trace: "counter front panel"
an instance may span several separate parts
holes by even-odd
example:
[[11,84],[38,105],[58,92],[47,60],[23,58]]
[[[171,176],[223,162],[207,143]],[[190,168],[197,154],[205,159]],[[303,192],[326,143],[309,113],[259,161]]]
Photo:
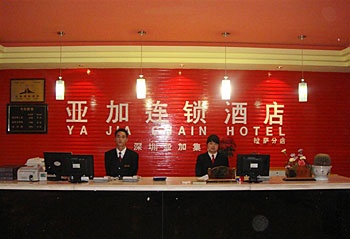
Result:
[[154,182],[149,178],[143,178],[140,182],[134,183],[121,182],[72,184],[67,182],[52,183],[0,182],[0,218],[1,238],[153,238],[275,238],[279,237],[290,238],[348,238],[350,221],[350,196],[349,179],[334,175],[328,182],[285,182],[280,178],[274,178],[267,182],[256,184],[219,183],[203,184],[193,184],[194,178],[170,178],[163,182]]

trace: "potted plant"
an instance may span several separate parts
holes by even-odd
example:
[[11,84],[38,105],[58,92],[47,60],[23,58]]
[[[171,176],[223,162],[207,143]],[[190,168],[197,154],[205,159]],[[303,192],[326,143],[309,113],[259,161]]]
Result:
[[291,152],[290,157],[287,156],[286,149],[284,149],[281,151],[287,158],[287,163],[285,166],[286,172],[285,170],[286,177],[311,177],[311,166],[306,159],[306,158],[303,153],[303,149],[298,149],[298,154],[292,153]]
[[314,175],[316,180],[328,180],[328,176],[330,172],[332,166],[331,165],[331,159],[329,155],[328,154],[320,153],[321,154],[317,154],[314,158],[314,162],[312,166],[312,172]]

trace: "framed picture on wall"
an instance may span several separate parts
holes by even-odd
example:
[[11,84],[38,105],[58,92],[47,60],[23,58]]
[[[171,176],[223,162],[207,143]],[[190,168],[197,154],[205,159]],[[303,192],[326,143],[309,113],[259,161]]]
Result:
[[11,79],[11,84],[10,88],[11,92],[10,96],[12,98],[10,99],[11,103],[18,102],[44,102],[45,100],[45,79],[39,78],[33,78],[29,79]]

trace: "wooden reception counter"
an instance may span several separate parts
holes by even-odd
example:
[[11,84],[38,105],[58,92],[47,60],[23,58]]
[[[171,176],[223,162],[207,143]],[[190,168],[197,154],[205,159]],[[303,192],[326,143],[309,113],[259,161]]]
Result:
[[235,181],[233,182],[215,182],[205,183],[205,181],[201,181],[194,177],[169,177],[164,181],[154,181],[152,177],[141,177],[139,181],[135,182],[124,182],[121,180],[112,180],[108,182],[97,182],[91,181],[84,183],[70,183],[66,181],[52,182],[54,181],[34,182],[0,181],[0,190],[52,190],[75,191],[244,191],[267,190],[321,190],[350,189],[350,178],[337,175],[331,175],[327,181],[304,181],[300,180],[292,181],[284,181],[282,176],[275,176],[267,180],[260,183],[239,183]]
[[118,180],[107,182],[91,182],[76,184],[65,182],[28,182],[6,181],[0,182],[0,218],[1,238],[145,238],[273,238],[277,237],[290,238],[349,238],[350,212],[350,179],[337,175],[331,175],[328,181],[284,181],[282,176],[277,176],[261,183],[246,183],[228,182],[222,183],[214,182],[205,184],[192,177],[169,177],[164,181],[155,181],[150,177],[143,177],[137,182],[125,182]]

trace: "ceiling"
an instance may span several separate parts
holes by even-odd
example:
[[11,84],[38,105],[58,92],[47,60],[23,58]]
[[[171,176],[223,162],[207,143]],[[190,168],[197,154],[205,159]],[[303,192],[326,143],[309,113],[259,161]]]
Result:
[[[59,44],[66,46],[120,46],[141,44],[147,46],[220,46],[250,48],[274,48],[295,49],[301,46],[306,49],[340,51],[350,47],[350,0],[178,0],[33,0],[0,0],[0,46],[8,50],[17,47],[57,46]],[[303,41],[298,39],[298,35],[307,35]],[[63,30],[65,34],[62,38],[56,33]],[[147,34],[141,36],[137,33],[143,29]],[[229,37],[223,37],[222,32],[230,32]]]

